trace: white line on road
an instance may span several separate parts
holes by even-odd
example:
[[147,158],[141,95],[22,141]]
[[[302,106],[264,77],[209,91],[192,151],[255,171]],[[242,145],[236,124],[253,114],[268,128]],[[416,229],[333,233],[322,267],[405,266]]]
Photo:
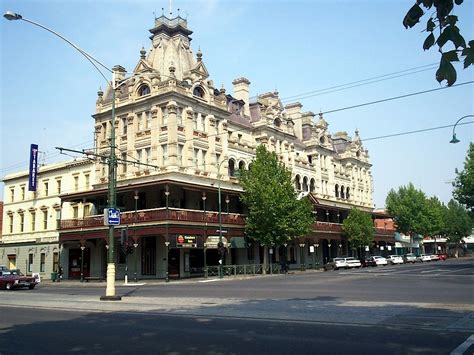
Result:
[[210,279],[206,280],[201,280],[197,282],[204,283],[218,281],[220,280],[218,279]]
[[466,350],[473,344],[474,344],[474,334],[469,337],[469,338],[450,353],[450,355],[463,355]]
[[472,268],[465,268],[461,269],[453,270],[449,271],[445,271],[443,272],[444,274],[456,272],[468,270],[472,270]]

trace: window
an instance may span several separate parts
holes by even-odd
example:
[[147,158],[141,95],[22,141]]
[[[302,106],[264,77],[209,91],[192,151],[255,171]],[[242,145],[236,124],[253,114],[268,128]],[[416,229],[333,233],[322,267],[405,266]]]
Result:
[[54,252],[53,255],[53,272],[58,272],[59,270],[59,254],[58,252]]
[[79,187],[79,176],[74,176],[74,190],[77,191],[78,191]]
[[45,181],[44,184],[44,196],[48,196],[49,194],[49,182]]
[[146,129],[151,129],[152,127],[152,116],[150,111],[146,111],[145,113],[146,119]]
[[150,94],[150,90],[149,86],[144,84],[145,85],[140,86],[140,88],[138,90],[138,96],[144,96]]
[[45,272],[45,261],[46,257],[45,253],[41,253],[40,256],[40,272]]
[[24,213],[20,213],[20,232],[23,232],[24,230]]
[[105,140],[106,140],[107,136],[107,122],[103,122],[102,125],[102,139]]
[[61,179],[57,179],[57,194],[60,194],[61,192],[61,187],[62,189],[61,183]]
[[350,199],[350,189],[351,188],[347,187],[346,194],[346,199]]
[[25,186],[22,186],[20,187],[21,191],[21,200],[24,201],[25,199]]
[[76,219],[78,218],[78,206],[74,206],[73,209],[73,218]]
[[122,135],[126,135],[127,133],[127,118],[125,117],[126,118],[122,118],[121,121],[122,131]]
[[165,145],[162,145],[163,161],[163,163],[166,163],[168,159],[168,157],[167,144],[163,144]]
[[137,162],[142,162],[142,151],[143,150],[139,149],[137,150],[136,151],[136,158]]
[[122,153],[121,158],[124,162],[120,163],[122,164],[122,173],[126,173],[127,171],[127,162],[126,164],[125,160],[127,160],[127,153]]
[[88,204],[86,205],[84,205],[83,212],[83,216],[86,217],[90,215],[91,206]]
[[151,148],[145,148],[144,151],[144,155],[143,153],[144,157],[143,155],[144,161],[147,164],[151,163],[150,162],[151,152]]
[[206,170],[206,164],[207,158],[206,160],[207,155],[207,151],[203,151],[205,150],[201,151],[202,155],[202,166],[203,170]]
[[313,163],[312,156],[310,155],[307,156],[308,160],[308,163],[311,164]]
[[32,253],[30,253],[28,257],[28,272],[31,273],[33,269],[34,257]]
[[143,125],[143,118],[142,114],[137,114],[137,130],[139,131],[143,130],[144,126]]
[[200,98],[204,98],[204,91],[200,86],[196,86],[193,91],[193,95]]
[[228,163],[228,175],[232,177],[235,176],[235,163],[233,159],[230,159]]
[[335,197],[339,197],[339,186],[337,183],[335,186]]
[[35,212],[31,212],[31,231],[35,231],[36,218],[36,214]]
[[162,125],[167,125],[168,117],[168,112],[166,108],[163,108],[162,111]]
[[58,209],[56,211],[56,229],[60,229],[61,227],[61,211],[62,210]]
[[14,188],[10,188],[10,202],[14,202],[15,197],[14,194],[15,191]]
[[89,189],[90,181],[90,175],[88,174],[86,174],[84,175],[85,179],[85,188],[88,189]]
[[13,214],[10,214],[9,217],[9,232],[12,233],[13,233]]
[[184,146],[182,144],[178,144],[178,154],[177,159],[179,164],[182,165],[183,163],[182,164],[183,158],[183,152]]
[[47,210],[43,210],[43,229],[46,230],[48,225],[47,226],[48,218],[48,212]]
[[199,151],[198,149],[194,149],[193,154],[193,159],[196,169],[198,166],[199,162],[198,158],[199,160]]

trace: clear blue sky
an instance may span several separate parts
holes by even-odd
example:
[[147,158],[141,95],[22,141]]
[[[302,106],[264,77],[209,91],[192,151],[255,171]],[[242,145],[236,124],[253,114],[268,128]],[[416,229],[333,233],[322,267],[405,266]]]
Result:
[[[328,1],[173,1],[173,9],[181,8],[181,16],[187,16],[189,28],[194,31],[192,45],[194,52],[200,47],[203,53],[203,59],[217,87],[223,85],[232,93],[232,79],[244,76],[251,81],[251,96],[277,89],[282,98],[439,62],[438,54],[435,49],[423,51],[422,46],[425,36],[422,24],[411,30],[404,30],[402,20],[406,12],[413,4],[414,0],[382,1]],[[90,115],[94,113],[97,88],[106,85],[90,64],[71,47],[45,31],[24,22],[10,22],[1,18],[0,22],[1,42],[1,176],[27,168],[29,143],[39,143],[41,151],[46,152],[46,163],[68,158],[58,155],[55,146],[71,147],[75,149],[92,147],[94,122]],[[163,7],[168,11],[169,1],[85,1],[41,1],[7,0],[1,2],[1,11],[11,10],[54,29],[111,67],[118,63],[131,72],[137,63],[141,47],[150,48],[149,31],[153,26],[154,12],[159,16]],[[449,144],[452,129],[446,129],[366,142],[373,166],[374,197],[377,208],[383,207],[388,190],[412,182],[430,196],[435,195],[446,202],[451,198],[451,185],[447,182],[453,179],[455,168],[462,168],[469,142],[473,140],[474,128],[472,124],[457,127],[456,131],[461,144]],[[325,115],[332,133],[345,129],[351,136],[357,127],[363,139],[401,132],[451,124],[464,115],[473,114],[474,90],[472,84],[427,94]],[[440,87],[434,77],[435,69],[411,75],[299,100],[305,111],[326,111],[408,93]],[[458,9],[461,30],[467,40],[473,39],[473,2],[466,1]],[[474,69],[462,70],[462,65],[458,64],[458,83],[474,80]]]

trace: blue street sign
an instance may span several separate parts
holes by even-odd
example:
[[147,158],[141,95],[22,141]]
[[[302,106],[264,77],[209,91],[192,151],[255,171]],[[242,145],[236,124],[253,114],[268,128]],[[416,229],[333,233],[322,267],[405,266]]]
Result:
[[116,208],[108,208],[104,209],[104,225],[120,225],[120,210]]

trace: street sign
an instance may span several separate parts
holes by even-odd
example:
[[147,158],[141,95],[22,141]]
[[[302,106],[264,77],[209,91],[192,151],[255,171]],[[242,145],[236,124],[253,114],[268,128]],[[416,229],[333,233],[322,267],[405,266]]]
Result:
[[[206,242],[206,247],[209,249],[217,249],[220,238],[219,236],[208,236]],[[222,237],[221,239],[224,246],[225,247],[227,247],[228,242],[226,237]]]
[[108,226],[109,225],[120,225],[120,210],[116,208],[108,208],[104,209],[104,225]]

